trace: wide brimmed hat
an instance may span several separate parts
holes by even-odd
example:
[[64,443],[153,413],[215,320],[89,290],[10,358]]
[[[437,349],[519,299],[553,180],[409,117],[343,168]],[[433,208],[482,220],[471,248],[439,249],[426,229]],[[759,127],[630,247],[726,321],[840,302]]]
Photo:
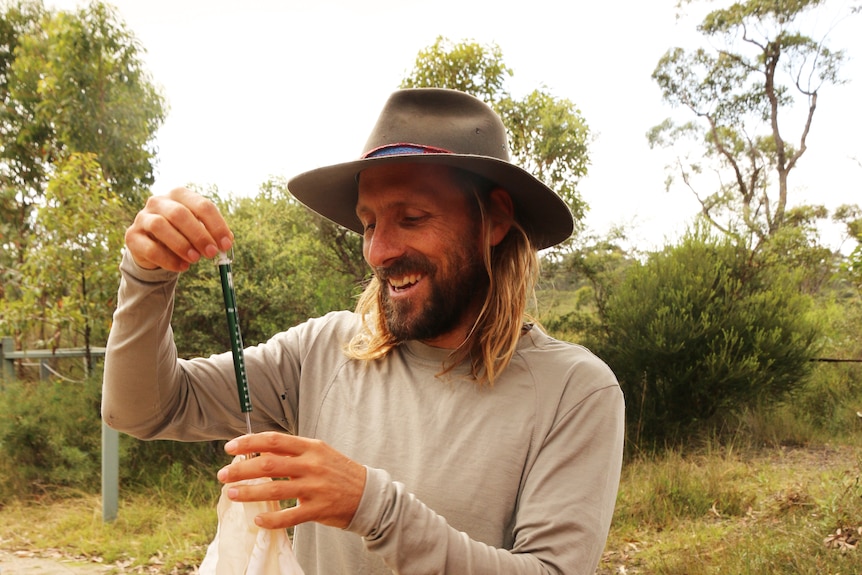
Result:
[[369,166],[400,163],[422,163],[444,165],[459,168],[482,176],[509,192],[515,207],[515,217],[537,249],[550,247],[568,238],[573,230],[573,218],[567,206],[556,193],[527,171],[511,163],[505,128],[499,116],[481,100],[460,91],[432,88],[398,90],[391,95],[383,109],[359,159],[316,169],[298,175],[288,181],[288,189],[298,200],[319,214],[361,235],[363,227],[355,213],[358,193],[358,174]]

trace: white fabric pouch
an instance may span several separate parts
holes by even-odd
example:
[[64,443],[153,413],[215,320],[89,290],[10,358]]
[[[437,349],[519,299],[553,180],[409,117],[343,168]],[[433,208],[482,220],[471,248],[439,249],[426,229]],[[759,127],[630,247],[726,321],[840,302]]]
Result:
[[254,517],[261,513],[278,510],[278,502],[234,502],[227,497],[227,490],[233,485],[252,485],[272,481],[269,477],[264,479],[248,480],[224,485],[217,505],[218,523],[217,532],[199,568],[199,575],[303,575],[303,572],[293,552],[291,542],[285,529],[270,530],[258,527],[254,522]]

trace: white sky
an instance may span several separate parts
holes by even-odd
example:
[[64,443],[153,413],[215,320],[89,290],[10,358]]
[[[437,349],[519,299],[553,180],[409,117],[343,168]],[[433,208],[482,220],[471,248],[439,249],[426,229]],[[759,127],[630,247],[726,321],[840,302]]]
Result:
[[[645,132],[671,114],[650,76],[663,52],[675,45],[689,46],[699,38],[692,20],[676,22],[673,0],[619,0],[615,2],[572,2],[541,0],[511,4],[495,0],[113,0],[122,18],[147,50],[144,59],[155,83],[161,86],[171,110],[157,138],[159,151],[155,194],[186,183],[217,186],[222,194],[252,195],[269,176],[289,176],[327,164],[353,159],[358,155],[384,101],[413,66],[417,53],[441,35],[455,42],[466,40],[500,45],[505,63],[515,72],[510,85],[518,96],[544,84],[554,96],[571,100],[580,109],[597,138],[591,148],[592,166],[580,189],[590,208],[585,225],[601,233],[619,222],[632,226],[636,248],[649,249],[676,237],[699,207],[690,192],[679,188],[665,192],[664,156],[648,148]],[[833,208],[843,203],[862,203],[862,169],[853,158],[862,159],[862,37],[859,17],[840,23],[827,40],[831,47],[845,49],[850,59],[842,71],[849,84],[822,91],[808,150],[792,180],[791,203],[819,202]],[[85,3],[78,0],[46,0],[46,6],[69,10]],[[829,21],[816,24],[825,33]]]

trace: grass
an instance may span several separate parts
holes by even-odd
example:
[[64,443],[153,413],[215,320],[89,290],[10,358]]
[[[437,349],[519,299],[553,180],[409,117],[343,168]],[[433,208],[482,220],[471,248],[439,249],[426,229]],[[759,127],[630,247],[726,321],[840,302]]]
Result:
[[194,573],[216,531],[215,503],[219,488],[215,486],[212,504],[177,504],[174,498],[165,499],[156,492],[145,494],[122,494],[117,520],[109,523],[103,522],[100,496],[91,494],[65,494],[38,502],[13,502],[0,509],[0,540],[4,549],[37,551],[46,555],[57,555],[113,565],[116,573],[145,570],[150,573]]
[[862,549],[853,547],[855,539],[862,539],[862,452],[856,444],[765,449],[718,450],[685,457],[674,450],[656,457],[634,461],[625,466],[615,518],[600,573],[647,573],[659,575],[776,574],[806,574],[855,575],[862,572]]
[[[850,440],[840,445],[825,444],[796,447],[704,447],[691,455],[674,450],[626,462],[613,526],[599,574],[646,573],[659,575],[778,574],[856,575],[862,571],[862,547],[852,548],[862,524],[862,448]],[[98,495],[68,492],[29,502],[13,502],[0,509],[0,546],[12,550],[27,550],[64,555],[114,565],[114,572],[194,573],[216,529],[215,503],[218,493],[217,483],[198,477],[194,491],[212,489],[212,501],[203,501],[200,494],[178,496],[173,482],[144,492],[122,494],[118,520],[104,524]]]

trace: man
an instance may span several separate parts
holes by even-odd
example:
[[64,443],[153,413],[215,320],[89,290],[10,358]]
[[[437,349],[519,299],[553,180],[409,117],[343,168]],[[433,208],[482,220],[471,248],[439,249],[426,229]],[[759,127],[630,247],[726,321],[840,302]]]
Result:
[[[398,90],[387,102],[359,160],[306,172],[289,181],[289,190],[311,209],[363,235],[363,254],[375,274],[353,312],[335,312],[294,327],[245,352],[256,433],[231,440],[225,447],[230,454],[258,453],[262,456],[225,466],[217,476],[224,482],[263,477],[291,479],[233,489],[229,496],[237,501],[298,499],[297,507],[260,515],[255,521],[264,528],[296,526],[295,553],[307,574],[447,573],[451,574],[594,573],[605,544],[619,481],[623,438],[623,401],[619,386],[607,366],[582,347],[554,340],[523,318],[537,272],[537,251],[566,239],[574,228],[569,210],[549,188],[509,161],[505,132],[499,117],[477,98],[449,89]],[[237,404],[231,353],[195,360],[177,359],[169,323],[177,274],[198,260],[230,248],[234,236],[211,202],[182,188],[163,197],[152,197],[127,231],[119,302],[108,344],[102,412],[107,424],[141,438],[200,440],[234,437],[246,428]]]

